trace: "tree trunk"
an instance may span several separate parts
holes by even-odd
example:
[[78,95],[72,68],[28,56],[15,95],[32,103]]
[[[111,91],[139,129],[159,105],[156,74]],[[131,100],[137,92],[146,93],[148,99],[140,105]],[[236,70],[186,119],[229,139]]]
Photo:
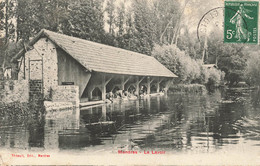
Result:
[[5,3],[5,37],[6,35],[5,43],[7,44],[9,36],[8,27],[8,15],[9,7],[8,9],[9,5],[8,7],[9,3],[8,0],[6,0]]
[[173,15],[167,24],[164,30],[160,36],[160,43],[162,43],[162,39],[170,24],[174,16]]
[[205,36],[205,40],[204,45],[202,56],[202,64],[204,64],[204,59],[207,49],[207,36]]
[[[172,39],[171,44],[175,44],[177,45],[177,41],[179,36],[178,35],[180,29],[181,19],[182,16],[186,7],[189,2],[189,1],[190,0],[186,1],[182,10],[179,16],[179,18],[177,22],[175,28],[176,26],[175,31],[173,35],[173,38]],[[174,42],[175,40],[175,43]]]

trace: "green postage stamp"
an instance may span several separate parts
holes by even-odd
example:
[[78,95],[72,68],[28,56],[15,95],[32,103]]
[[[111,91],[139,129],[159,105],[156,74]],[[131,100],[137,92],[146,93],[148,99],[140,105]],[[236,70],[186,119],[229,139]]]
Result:
[[250,1],[225,1],[224,22],[224,42],[227,43],[248,43],[257,44],[258,42],[258,6],[259,6],[258,2]]

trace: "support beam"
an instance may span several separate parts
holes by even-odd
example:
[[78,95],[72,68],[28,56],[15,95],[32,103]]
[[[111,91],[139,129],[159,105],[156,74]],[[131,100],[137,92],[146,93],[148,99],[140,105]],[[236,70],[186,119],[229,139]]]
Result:
[[160,79],[159,77],[158,80],[156,84],[157,89],[156,90],[157,93],[161,92],[160,91],[160,84],[164,79],[165,78]]
[[125,84],[130,80],[131,76],[129,76],[125,81],[124,79],[124,84]]
[[137,77],[137,83],[140,84],[143,80],[145,77],[142,77],[140,80],[139,77]]
[[151,84],[154,80],[154,78],[151,79],[150,77],[147,77],[147,94],[150,94],[151,92]]
[[140,86],[141,81],[142,82],[145,77],[142,77],[140,80],[138,76],[137,75],[136,80],[135,86],[136,88],[136,95],[139,96]]
[[130,80],[131,76],[129,76],[125,81],[125,76],[123,76],[121,84],[122,91],[123,90],[125,89],[125,84]]
[[129,80],[131,77],[130,75],[125,81],[125,76],[122,76],[121,81],[120,87],[122,91],[123,90],[125,89],[125,85]]
[[112,80],[113,76],[112,76],[107,79],[106,80],[107,75],[102,75],[101,78],[101,83],[99,82],[101,84],[96,85],[98,84],[93,84],[89,86],[88,92],[88,96],[89,100],[92,100],[93,98],[93,91],[95,88],[99,88],[102,94],[101,96],[102,100],[106,100],[106,86],[109,82],[110,81]]
[[104,100],[105,102],[106,98],[106,86],[109,82],[110,81],[112,80],[113,76],[110,77],[110,78],[106,80],[106,75],[102,75],[101,91],[102,93],[102,100]]
[[90,86],[88,92],[88,96],[89,100],[92,100],[93,98],[93,90],[96,88],[94,86]]
[[135,87],[136,89],[136,84],[134,83],[130,84],[129,84],[126,89],[128,91],[131,86]]
[[126,80],[124,75],[123,77],[122,75],[121,79],[121,83],[119,84],[114,84],[112,87],[111,91],[113,91],[115,87],[121,88],[119,89],[121,90],[125,90],[125,84],[130,80],[131,76],[129,76]]
[[95,88],[98,88],[101,92],[102,90],[101,85],[95,85],[97,86],[91,85],[89,88],[88,92],[88,96],[89,100],[92,100],[93,98],[93,92]]
[[112,76],[105,82],[105,86],[106,85],[112,80],[113,76]]

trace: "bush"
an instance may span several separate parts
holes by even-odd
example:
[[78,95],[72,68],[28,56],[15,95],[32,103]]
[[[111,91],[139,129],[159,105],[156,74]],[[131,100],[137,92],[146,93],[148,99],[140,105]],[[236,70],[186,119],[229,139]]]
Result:
[[170,92],[168,93],[175,92],[182,92],[197,93],[205,93],[207,91],[205,86],[200,84],[182,84],[174,85],[174,84],[170,86],[168,91]]
[[184,83],[190,83],[194,80],[198,78],[200,74],[200,67],[198,63],[193,59],[186,55],[184,51],[180,51],[178,47],[175,45],[166,45],[162,46],[156,45],[153,52],[152,51],[152,56],[153,56],[160,62],[179,77],[180,81]]
[[18,117],[29,117],[37,115],[41,115],[45,113],[45,108],[43,104],[43,102],[33,101],[29,103],[14,102],[10,103],[8,103],[0,102],[0,116],[8,117],[13,118]]
[[204,67],[203,67],[201,63],[193,59],[188,55],[184,54],[186,53],[182,51],[175,45],[164,45],[162,46],[156,45],[152,54],[156,59],[170,70],[178,76],[181,83],[189,84],[192,83],[215,85],[215,86],[220,84],[221,80],[223,80],[224,73],[214,68],[208,69]]
[[250,85],[260,86],[260,73],[259,75],[260,71],[260,55],[257,51],[256,53],[252,54],[248,60],[247,61],[246,73],[247,83]]
[[214,68],[210,68],[212,69],[208,69],[209,76],[208,80],[207,85],[212,86],[219,86],[221,82],[224,78],[224,74],[225,76],[224,72],[221,72],[221,71]]

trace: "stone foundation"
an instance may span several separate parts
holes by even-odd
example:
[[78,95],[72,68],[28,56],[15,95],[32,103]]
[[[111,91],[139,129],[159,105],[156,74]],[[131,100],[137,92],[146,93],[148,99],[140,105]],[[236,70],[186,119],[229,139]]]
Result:
[[75,107],[79,107],[79,87],[77,86],[71,85],[68,85],[64,86],[58,86],[52,89],[52,97],[51,97],[53,102],[71,102]]
[[29,101],[38,101],[43,100],[42,84],[42,80],[30,80],[29,83]]
[[75,107],[72,102],[56,102],[48,101],[44,101],[44,104],[46,111],[50,112],[48,111],[58,111],[67,110],[75,108]]

